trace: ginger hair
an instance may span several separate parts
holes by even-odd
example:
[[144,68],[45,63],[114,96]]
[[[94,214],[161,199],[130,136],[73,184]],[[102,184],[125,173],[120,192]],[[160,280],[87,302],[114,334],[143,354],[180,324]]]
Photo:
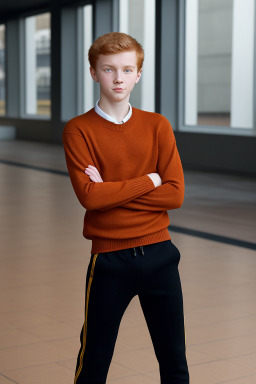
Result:
[[99,37],[95,40],[88,51],[88,59],[91,67],[96,71],[96,65],[100,54],[106,55],[118,53],[128,51],[135,51],[137,58],[137,73],[141,69],[143,64],[144,58],[144,51],[142,46],[136,39],[129,35],[125,33],[117,32],[110,32]]

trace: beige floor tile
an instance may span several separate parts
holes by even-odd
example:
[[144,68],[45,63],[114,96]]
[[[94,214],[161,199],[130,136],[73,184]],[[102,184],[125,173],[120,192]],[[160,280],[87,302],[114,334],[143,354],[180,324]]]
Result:
[[8,371],[5,374],[12,380],[13,380],[19,384],[55,384],[59,383],[64,384],[69,384],[73,382],[74,376],[71,371],[54,363],[49,364],[45,364],[37,366]]
[[134,371],[140,373],[150,372],[151,371],[158,370],[159,365],[152,348],[150,350],[146,349],[134,349],[130,351],[125,351],[121,352],[116,349],[113,356],[113,361]]
[[80,348],[80,338],[77,334],[76,337],[62,339],[58,340],[54,339],[51,341],[51,345],[59,349],[67,351],[72,358],[77,356],[78,353]]
[[134,327],[125,327],[121,325],[120,326],[119,333],[119,337],[120,341],[121,341],[128,346],[132,346],[134,349],[139,348],[144,348],[152,346],[152,341],[146,323],[145,324],[145,325]]
[[0,368],[1,372],[12,369],[32,366],[38,364],[44,364],[61,360],[67,359],[72,357],[71,352],[53,346],[48,342],[41,342],[22,346],[0,349]]
[[206,343],[195,345],[192,346],[192,349],[199,352],[204,353],[208,355],[214,359],[225,359],[239,356],[243,355],[256,353],[256,339],[252,338],[249,336],[242,337],[238,337],[223,339]]
[[249,372],[250,372],[254,371],[256,375],[256,353],[251,353],[253,354],[246,354],[242,356],[231,358],[227,359],[234,364],[247,368]]
[[243,378],[236,380],[222,382],[216,383],[219,384],[255,384],[256,382],[256,375],[252,376],[247,376]]
[[75,357],[71,359],[60,361],[56,362],[56,364],[62,367],[66,367],[65,368],[70,370],[70,372],[71,370],[74,376],[75,374],[75,372],[77,360],[77,354],[76,357]]
[[113,381],[111,380],[123,379],[132,376],[132,377],[139,374],[138,373],[132,369],[122,364],[117,363],[114,361],[112,361],[108,372],[107,381],[109,383]]
[[125,377],[121,377],[111,380],[115,383],[122,384],[152,384],[159,382],[159,379],[157,380],[145,375],[130,375],[132,376]]
[[15,382],[9,379],[9,378],[4,376],[0,373],[0,384],[11,384]]
[[[22,327],[30,327],[47,324],[51,324],[53,323],[53,319],[49,316],[44,316],[46,315],[39,314],[35,311],[28,310],[26,311],[22,310],[24,311],[13,311],[2,314],[1,315],[1,320],[2,322],[19,328],[22,329]],[[57,325],[57,320],[56,323]]]
[[192,346],[197,344],[204,343],[210,341],[218,340],[226,338],[230,338],[238,336],[250,335],[256,339],[256,329],[255,331],[256,317],[246,317],[232,320],[228,320],[219,322],[206,324],[192,327],[187,330],[187,343]]
[[66,338],[74,336],[78,335],[77,334],[77,330],[75,329],[70,325],[55,321],[57,322],[52,323],[44,324],[36,326],[24,327],[19,328],[24,332],[30,335],[32,335],[43,341],[60,339],[61,338]]
[[246,368],[233,364],[226,360],[217,360],[219,361],[214,361],[207,363],[196,365],[190,366],[190,380],[191,384],[206,384],[204,383],[211,384],[224,383],[226,382],[230,383],[234,383],[236,379],[244,378],[246,376],[250,375]]
[[0,333],[0,337],[1,343],[0,348],[2,349],[10,347],[14,347],[19,346],[31,344],[39,341],[41,340],[37,337],[27,334],[27,333],[17,329],[1,329]]

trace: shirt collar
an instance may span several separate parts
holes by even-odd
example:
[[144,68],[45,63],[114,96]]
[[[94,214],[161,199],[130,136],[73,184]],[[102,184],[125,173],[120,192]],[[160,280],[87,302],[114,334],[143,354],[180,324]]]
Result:
[[132,113],[132,108],[130,103],[128,103],[129,107],[129,111],[128,113],[121,122],[119,122],[115,119],[103,111],[98,105],[99,100],[97,100],[95,107],[95,111],[102,117],[114,123],[119,124],[125,123],[131,117]]

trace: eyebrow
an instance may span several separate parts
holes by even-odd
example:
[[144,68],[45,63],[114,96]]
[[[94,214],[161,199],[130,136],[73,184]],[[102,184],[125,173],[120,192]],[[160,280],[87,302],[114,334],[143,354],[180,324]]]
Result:
[[[122,68],[129,68],[127,67],[131,68],[135,68],[136,67],[131,65],[127,65]],[[109,67],[114,68],[114,66],[109,64],[103,64],[102,67],[104,66],[108,66]]]

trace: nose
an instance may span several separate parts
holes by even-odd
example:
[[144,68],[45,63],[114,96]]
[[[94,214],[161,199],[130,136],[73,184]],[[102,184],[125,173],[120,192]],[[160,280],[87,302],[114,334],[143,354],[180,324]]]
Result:
[[122,78],[121,71],[117,71],[115,75],[114,83],[115,81],[115,83],[119,83],[123,82]]

